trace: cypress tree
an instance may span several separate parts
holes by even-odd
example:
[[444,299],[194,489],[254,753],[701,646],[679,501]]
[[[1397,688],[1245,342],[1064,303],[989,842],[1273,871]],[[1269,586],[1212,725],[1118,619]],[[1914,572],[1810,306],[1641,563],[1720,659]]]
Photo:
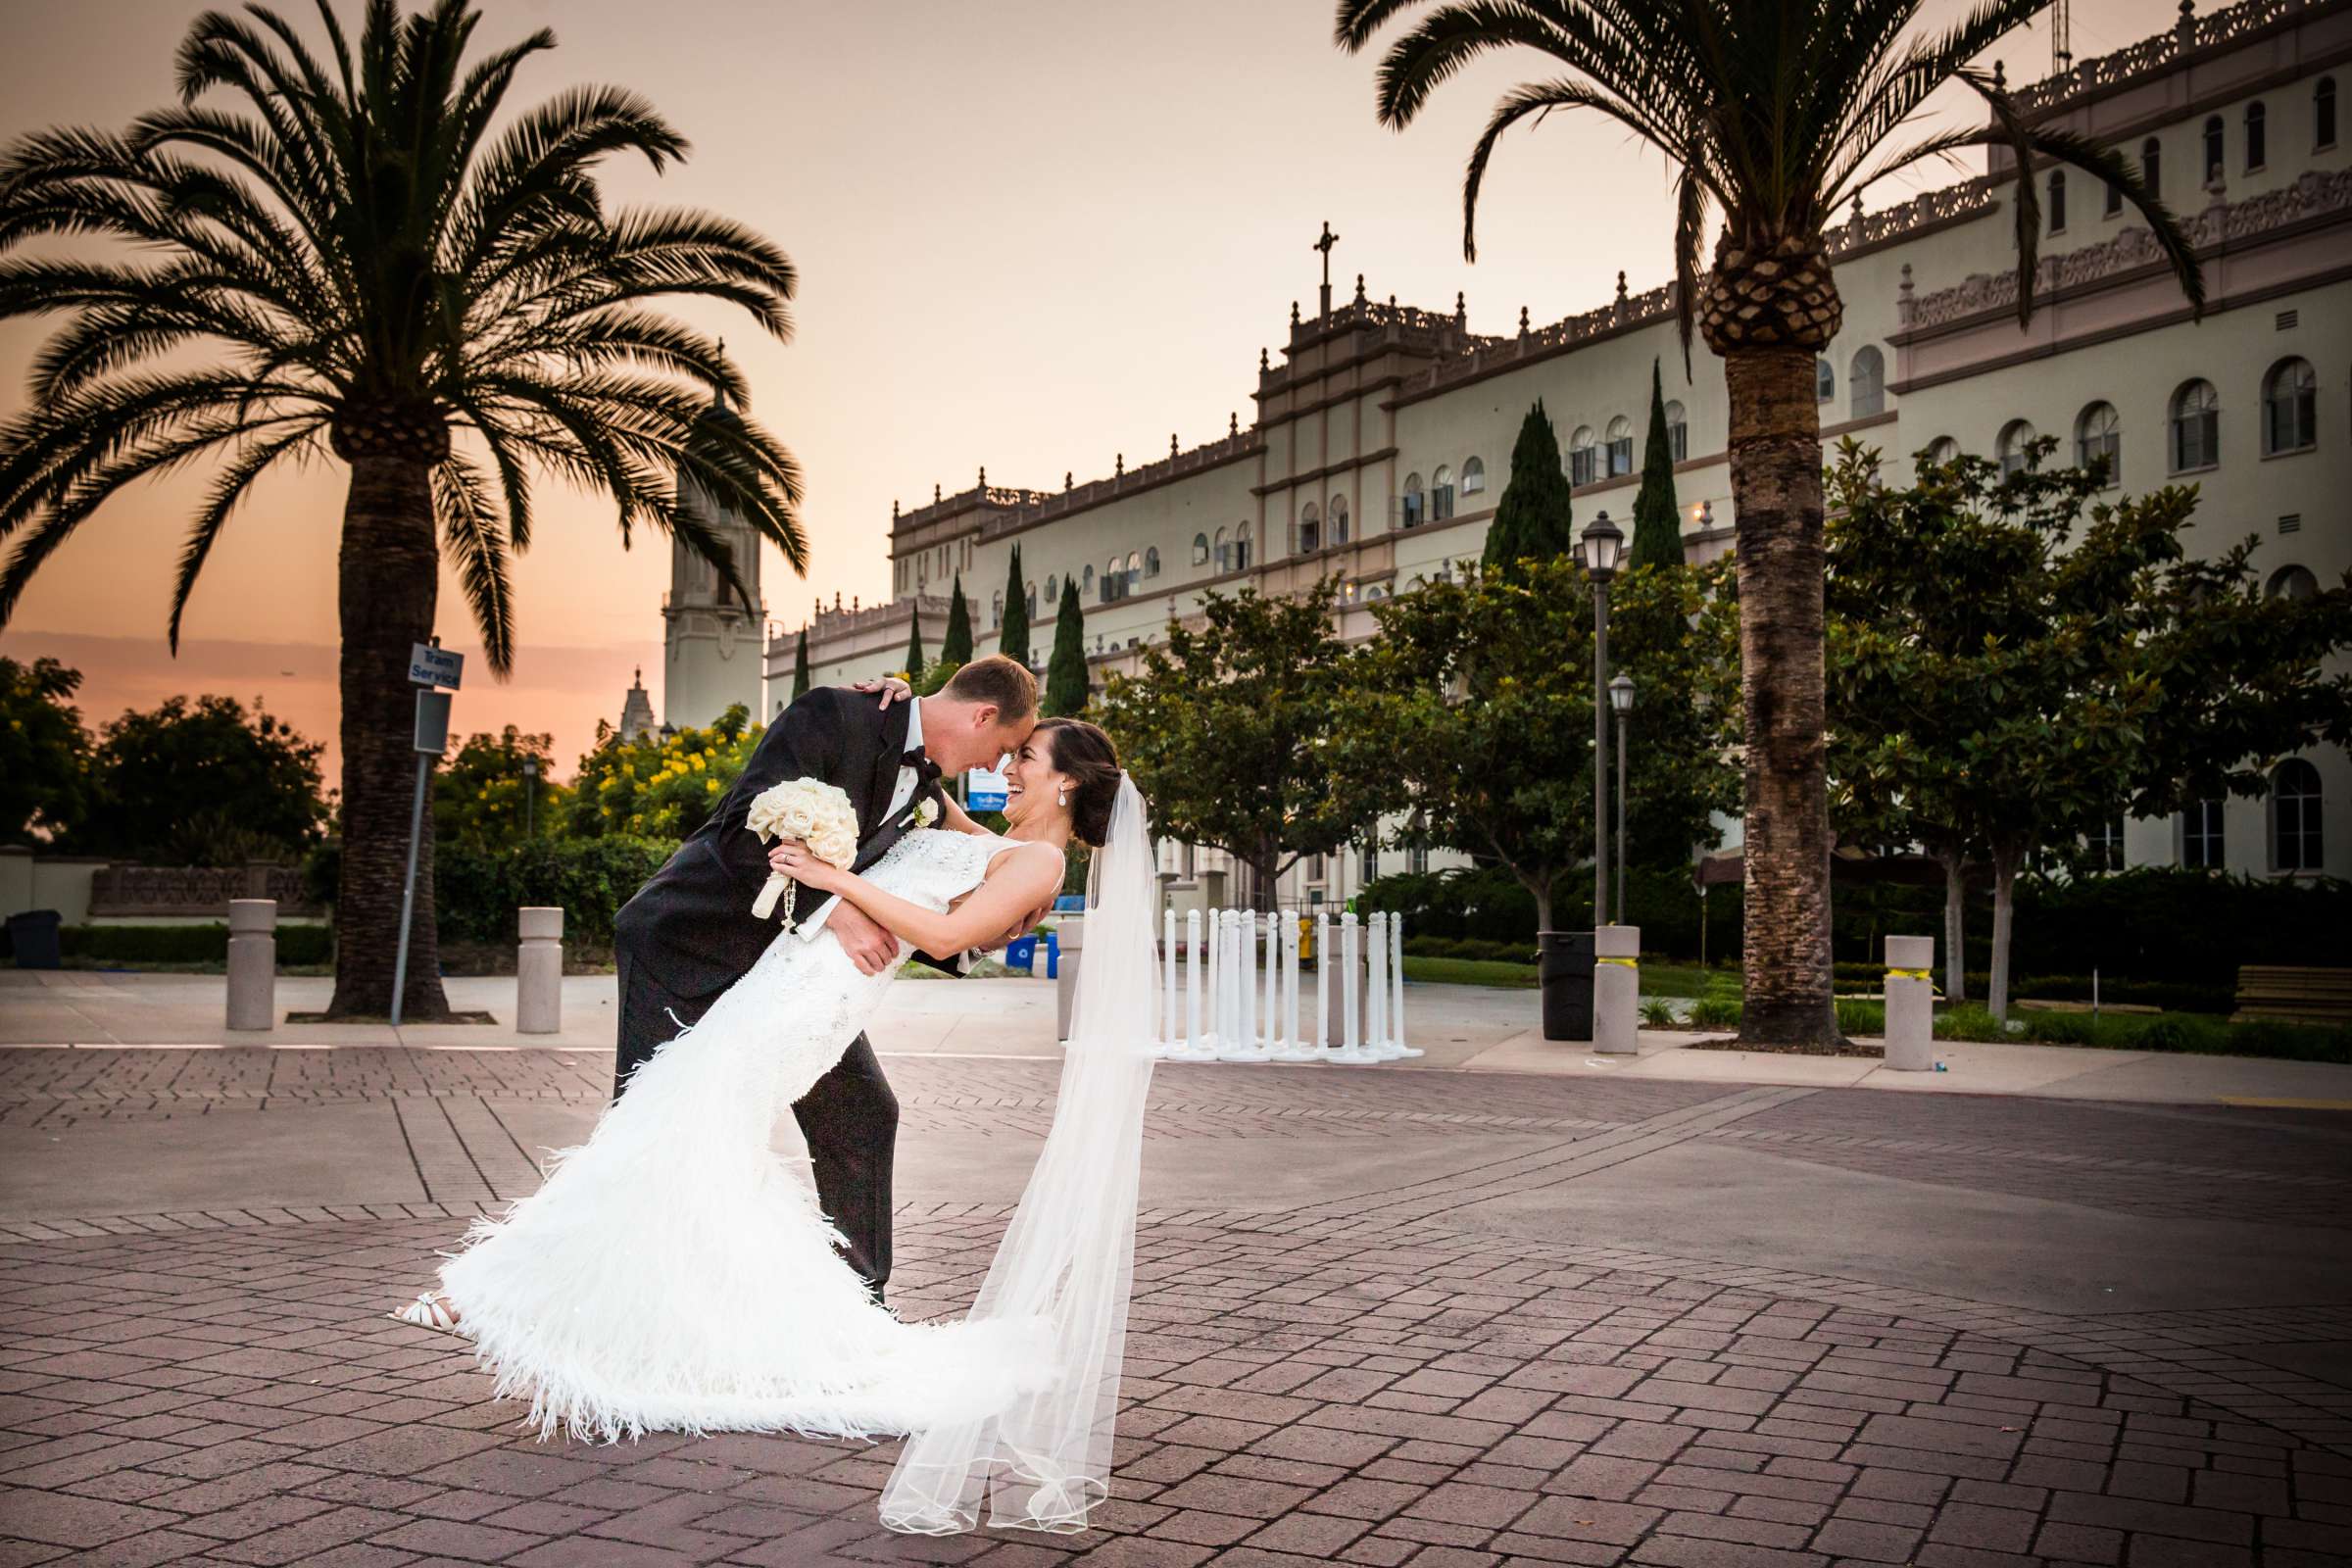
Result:
[[1019,548],[1016,543],[1011,552],[1000,649],[1000,653],[1018,662],[1026,668],[1030,663],[1030,634],[1029,617],[1021,574]]
[[808,632],[805,626],[800,630],[797,641],[792,695],[794,701],[808,694],[811,686],[808,645]]
[[1509,573],[1522,559],[1546,560],[1571,553],[1575,548],[1570,482],[1562,467],[1555,431],[1540,398],[1528,411],[1512,451],[1510,475],[1489,526],[1482,563],[1485,569]]
[[1659,364],[1653,359],[1652,401],[1644,453],[1642,479],[1634,504],[1634,526],[1629,565],[1679,565],[1685,563],[1673,474],[1673,458],[1669,442]]
[[924,667],[924,662],[919,617],[919,602],[915,602],[915,612],[910,617],[910,637],[905,657],[905,672],[910,685],[918,681]]
[[1083,615],[1076,579],[1064,580],[1056,615],[1054,645],[1048,668],[1043,710],[1046,716],[1073,716],[1083,712],[1090,699],[1083,637]]
[[954,578],[948,620],[941,647],[940,662],[958,665],[971,662],[973,655],[973,639],[967,603],[960,587],[960,573]]

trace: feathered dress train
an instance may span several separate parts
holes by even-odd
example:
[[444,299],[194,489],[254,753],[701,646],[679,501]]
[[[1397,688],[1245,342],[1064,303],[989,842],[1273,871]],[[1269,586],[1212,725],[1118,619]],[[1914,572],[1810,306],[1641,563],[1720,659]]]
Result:
[[[786,1431],[819,1437],[889,1435],[982,1418],[1054,1382],[1050,1327],[1037,1319],[907,1325],[874,1302],[864,1283],[836,1250],[842,1239],[818,1209],[811,1186],[769,1148],[775,1121],[848,1050],[899,970],[862,976],[828,932],[809,940],[782,931],[757,963],[695,1026],[660,1047],[582,1145],[553,1155],[542,1187],[500,1216],[477,1221],[439,1277],[501,1398],[527,1398],[536,1430],[609,1442],[650,1431]],[[978,883],[1003,841],[940,829],[906,833],[866,875],[894,893],[941,909]]]

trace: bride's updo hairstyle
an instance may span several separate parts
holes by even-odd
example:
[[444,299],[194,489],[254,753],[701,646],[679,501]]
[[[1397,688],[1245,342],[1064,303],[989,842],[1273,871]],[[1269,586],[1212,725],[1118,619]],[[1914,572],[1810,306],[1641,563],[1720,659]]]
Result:
[[1090,847],[1100,847],[1106,839],[1121,773],[1114,746],[1104,730],[1086,720],[1062,717],[1040,720],[1032,736],[1044,740],[1053,767],[1071,781],[1072,791],[1068,806],[1073,817],[1073,837]]

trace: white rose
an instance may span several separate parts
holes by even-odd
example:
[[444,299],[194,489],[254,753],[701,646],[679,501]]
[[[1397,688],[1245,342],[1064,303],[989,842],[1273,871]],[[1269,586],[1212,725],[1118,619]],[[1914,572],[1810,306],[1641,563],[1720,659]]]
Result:
[[926,799],[918,803],[914,815],[915,824],[919,827],[927,828],[937,821],[940,813],[937,802]]

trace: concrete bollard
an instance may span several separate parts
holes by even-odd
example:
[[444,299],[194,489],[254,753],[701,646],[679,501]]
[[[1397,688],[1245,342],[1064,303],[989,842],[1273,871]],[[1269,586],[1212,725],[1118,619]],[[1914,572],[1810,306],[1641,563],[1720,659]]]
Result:
[[1603,1054],[1638,1054],[1640,928],[1627,925],[1608,925],[1596,929],[1593,1008],[1593,1037],[1596,1053]]
[[270,1030],[274,1027],[275,901],[269,899],[237,899],[229,901],[226,992],[226,1027],[233,1030]]
[[560,1033],[563,968],[562,939],[564,910],[559,906],[522,906],[518,911],[518,928],[516,1031],[527,1035]]
[[1054,915],[1058,954],[1056,975],[1057,1040],[1066,1042],[1069,1036],[1083,940],[1084,914],[1072,912]]
[[1886,972],[1884,985],[1885,1028],[1885,1063],[1890,1069],[1906,1071],[1932,1071],[1934,1067],[1933,1021],[1933,992],[1930,974],[1935,958],[1934,938],[1888,936],[1886,940]]

